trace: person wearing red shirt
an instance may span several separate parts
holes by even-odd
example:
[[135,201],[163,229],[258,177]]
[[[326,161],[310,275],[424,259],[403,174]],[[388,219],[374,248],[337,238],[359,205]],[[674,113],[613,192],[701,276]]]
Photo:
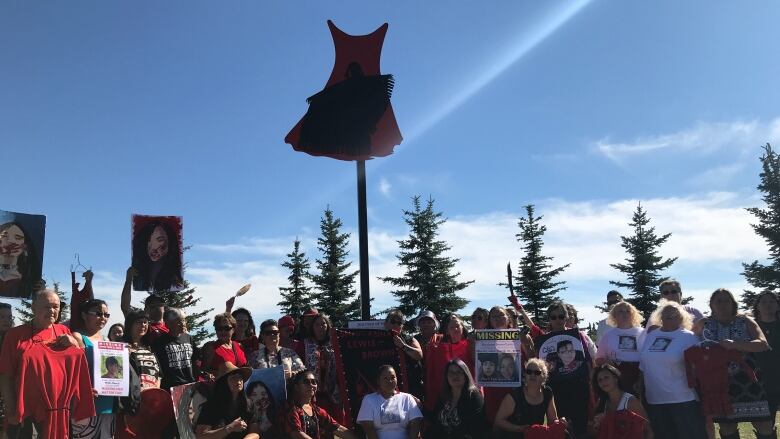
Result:
[[280,413],[279,422],[283,434],[292,439],[322,439],[334,436],[345,439],[357,439],[358,435],[340,424],[323,409],[316,405],[314,397],[318,387],[318,382],[311,370],[305,370],[295,374],[290,383],[291,390],[290,396],[284,410]]
[[206,369],[214,372],[218,371],[220,366],[228,361],[239,367],[243,367],[247,365],[247,361],[246,356],[240,344],[232,339],[236,326],[236,320],[230,313],[223,313],[216,315],[213,322],[217,337],[216,342],[211,343],[210,348],[206,350],[205,361]]
[[279,342],[280,346],[294,350],[300,358],[303,358],[304,352],[304,346],[303,342],[294,338],[296,327],[295,319],[291,315],[286,315],[278,320],[278,325],[280,332],[280,340]]
[[17,414],[25,412],[23,407],[17,407],[17,401],[25,396],[18,393],[18,389],[22,354],[36,344],[56,340],[56,344],[62,347],[78,346],[76,339],[72,336],[68,327],[55,323],[60,314],[60,299],[57,293],[52,290],[44,290],[35,294],[31,306],[33,314],[33,320],[29,323],[18,326],[9,330],[4,337],[0,362],[0,392],[5,403],[9,432],[21,436],[10,436],[19,438],[32,437],[32,422],[30,418],[25,419],[21,426]]
[[435,407],[444,382],[443,374],[447,363],[452,359],[459,358],[469,366],[469,370],[473,370],[474,364],[474,359],[469,353],[469,344],[464,323],[457,315],[452,314],[447,322],[447,332],[441,341],[429,344],[424,355],[425,361],[425,384],[426,396],[424,404],[426,410],[433,411]]

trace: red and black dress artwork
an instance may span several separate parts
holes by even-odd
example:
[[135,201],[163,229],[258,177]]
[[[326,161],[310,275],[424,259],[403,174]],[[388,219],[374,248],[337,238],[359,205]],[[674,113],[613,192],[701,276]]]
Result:
[[336,52],[335,63],[330,77],[323,90],[308,98],[309,110],[284,139],[297,151],[302,151],[315,156],[325,156],[342,160],[365,160],[391,154],[395,145],[400,144],[402,139],[390,101],[394,83],[392,75],[380,73],[380,59],[383,42],[389,25],[385,24],[371,34],[360,36],[348,35],[328,21]]

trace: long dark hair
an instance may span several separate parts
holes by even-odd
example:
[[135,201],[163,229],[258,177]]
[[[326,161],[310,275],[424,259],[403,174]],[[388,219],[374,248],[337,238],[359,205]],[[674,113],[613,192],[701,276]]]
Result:
[[[221,420],[228,424],[241,414],[249,412],[248,408],[249,406],[247,398],[243,390],[239,392],[235,398],[229,387],[228,379],[231,374],[229,373],[217,380],[208,399],[203,405],[201,411],[211,414],[210,419]],[[249,424],[255,420],[245,420]]]
[[34,284],[38,281],[41,274],[42,267],[39,266],[39,262],[38,253],[32,240],[30,235],[20,223],[11,220],[11,222],[0,224],[0,234],[14,226],[18,227],[23,233],[25,249],[17,259],[17,270],[21,276],[19,287],[14,294],[14,297],[20,297],[25,298],[31,296]]
[[609,395],[601,389],[598,383],[598,376],[602,371],[606,371],[614,376],[617,382],[618,387],[622,390],[625,391],[620,385],[620,380],[621,372],[614,366],[608,363],[605,363],[594,368],[592,373],[591,384],[594,394],[597,398],[596,414],[606,411],[606,406],[609,400]]
[[[181,258],[182,249],[180,243],[178,231],[174,230],[166,221],[152,221],[144,225],[134,236],[132,244],[133,249],[132,264],[142,275],[134,278],[134,289],[149,291],[167,291],[182,284],[181,273],[182,273]],[[152,234],[157,227],[162,228],[167,235],[168,243],[168,252],[158,261],[161,267],[153,282],[148,276],[153,263],[148,256],[147,246]]]
[[273,395],[267,385],[263,382],[258,380],[250,383],[247,387],[246,395],[251,395],[254,389],[259,386],[264,388],[268,396],[270,403],[268,408],[266,411],[266,415],[271,422],[274,423],[276,422],[276,403],[274,399]]
[[753,304],[752,309],[753,316],[757,321],[761,322],[761,317],[759,307],[759,303],[762,298],[767,295],[771,296],[773,300],[777,302],[778,306],[778,310],[777,314],[780,314],[780,299],[777,294],[771,291],[767,291],[758,295],[755,300]]
[[[232,316],[237,320],[237,315],[243,314],[247,316],[248,320],[248,327],[244,337],[250,337],[256,335],[255,329],[255,325],[251,313],[247,309],[243,308],[238,308],[232,312]],[[235,339],[237,334],[234,331],[233,338]]]
[[[129,343],[133,343],[132,336],[132,328],[135,323],[139,320],[144,319],[149,320],[148,314],[145,310],[137,308],[131,308],[125,317],[124,327],[125,329],[123,336],[123,341]],[[143,336],[140,341],[139,344],[143,346],[147,346],[146,340],[147,336]]]
[[465,377],[465,383],[461,391],[459,402],[464,400],[476,392],[479,392],[474,382],[470,371],[467,365],[460,358],[454,358],[446,363],[444,370],[444,376],[443,383],[439,397],[439,403],[442,404],[452,399],[453,394],[448,379],[448,371],[451,366],[458,367]]

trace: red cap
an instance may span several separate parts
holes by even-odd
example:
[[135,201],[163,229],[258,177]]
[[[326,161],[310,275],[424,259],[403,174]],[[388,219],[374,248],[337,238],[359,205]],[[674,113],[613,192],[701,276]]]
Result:
[[310,309],[304,312],[303,316],[315,316],[319,315],[319,313],[317,309],[315,308],[310,308]]
[[278,325],[280,328],[283,327],[294,327],[296,326],[295,321],[292,316],[286,315],[285,315],[278,320]]

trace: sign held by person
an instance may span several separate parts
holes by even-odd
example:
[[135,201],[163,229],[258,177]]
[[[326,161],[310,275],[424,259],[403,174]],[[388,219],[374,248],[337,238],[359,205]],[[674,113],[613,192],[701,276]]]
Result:
[[138,270],[138,274],[133,281],[133,289],[137,291],[179,291],[183,288],[182,257],[182,218],[177,216],[156,216],[132,215],[132,266]]
[[98,395],[109,396],[129,396],[129,380],[130,376],[129,367],[129,352],[125,343],[105,341],[98,341],[94,346],[94,387]]
[[0,296],[12,298],[31,299],[34,285],[42,279],[42,270],[45,230],[46,217],[42,215],[34,215],[4,211],[0,211]]
[[521,377],[520,368],[522,364],[521,357],[521,332],[515,328],[505,330],[475,330],[475,360],[477,380],[477,385],[487,387],[517,387],[521,385]]

